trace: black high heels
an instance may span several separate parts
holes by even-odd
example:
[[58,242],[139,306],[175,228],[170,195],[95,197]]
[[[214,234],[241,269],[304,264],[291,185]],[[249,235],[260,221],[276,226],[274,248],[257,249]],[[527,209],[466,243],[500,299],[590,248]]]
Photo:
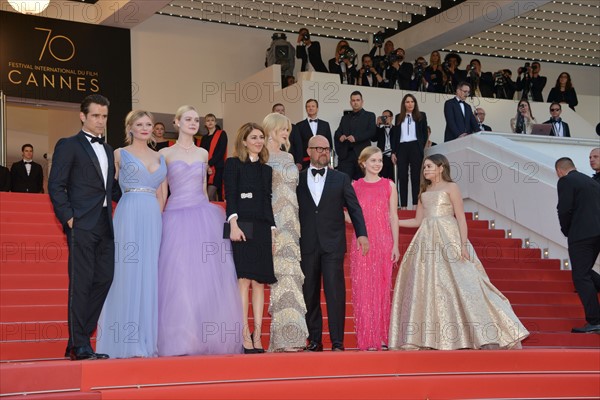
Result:
[[252,332],[251,335],[251,339],[253,343],[254,354],[255,353],[260,354],[265,353],[265,352],[264,348],[258,348],[254,347],[254,332]]

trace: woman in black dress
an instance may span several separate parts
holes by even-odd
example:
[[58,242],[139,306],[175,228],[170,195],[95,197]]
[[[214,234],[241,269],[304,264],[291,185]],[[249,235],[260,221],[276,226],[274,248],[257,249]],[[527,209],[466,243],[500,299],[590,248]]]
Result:
[[[275,225],[271,202],[272,186],[272,168],[266,164],[268,160],[268,151],[265,145],[266,137],[260,125],[253,123],[246,123],[238,130],[234,148],[234,157],[226,159],[224,174],[227,219],[230,225],[230,236],[244,315],[243,341],[245,353],[264,353],[261,341],[261,335],[264,300],[264,284],[271,284],[277,282],[274,273],[272,247],[272,236]],[[254,330],[251,335],[248,321],[249,291],[252,286],[252,308],[254,320]]]
[[227,154],[228,141],[226,132],[216,125],[216,115],[209,113],[204,118],[205,126],[207,130],[207,134],[201,137],[199,146],[205,149],[209,153],[208,168],[208,186],[207,188],[209,200],[214,201],[223,201],[222,190],[224,165]]

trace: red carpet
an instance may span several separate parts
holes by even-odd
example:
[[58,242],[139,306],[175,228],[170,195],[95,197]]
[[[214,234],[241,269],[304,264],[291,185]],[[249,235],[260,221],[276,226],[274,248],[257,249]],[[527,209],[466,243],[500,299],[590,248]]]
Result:
[[[560,271],[560,261],[540,259],[540,249],[524,249],[520,239],[505,239],[505,231],[488,229],[488,221],[476,221],[468,214],[469,236],[492,281],[511,301],[517,314],[531,332],[522,351],[470,351],[368,352],[279,354],[120,360],[73,362],[60,359],[66,345],[67,253],[65,238],[53,214],[47,195],[1,194],[0,199],[0,377],[0,396],[28,393],[28,398],[92,399],[141,398],[281,398],[285,397],[342,398],[600,398],[600,335],[578,335],[570,333],[570,328],[584,324],[582,307],[572,285],[569,271]],[[349,279],[347,279],[348,297],[345,345],[349,349],[356,346]],[[405,251],[415,230],[401,229],[400,248]],[[412,216],[413,212],[400,211],[401,219]],[[264,334],[263,343],[268,344],[268,334]]]

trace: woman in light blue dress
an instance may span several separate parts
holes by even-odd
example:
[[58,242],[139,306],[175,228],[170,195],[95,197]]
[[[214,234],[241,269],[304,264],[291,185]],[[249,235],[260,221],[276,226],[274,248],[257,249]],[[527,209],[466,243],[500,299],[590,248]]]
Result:
[[166,198],[166,164],[163,157],[148,147],[147,143],[152,139],[153,119],[149,112],[135,110],[130,112],[126,118],[126,140],[128,146],[115,150],[115,161],[120,187],[123,194],[116,208],[113,221],[115,240],[115,267],[114,278],[100,317],[97,334],[97,351],[108,355],[112,358],[157,357],[158,303],[157,296],[158,260],[162,231],[162,211]]

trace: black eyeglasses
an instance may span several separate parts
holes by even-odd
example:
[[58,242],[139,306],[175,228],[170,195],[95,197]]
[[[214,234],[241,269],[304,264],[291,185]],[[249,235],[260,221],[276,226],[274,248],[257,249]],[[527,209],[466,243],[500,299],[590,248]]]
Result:
[[330,150],[331,152],[331,148],[327,147],[309,147],[309,149],[313,149],[317,151],[319,153],[323,153],[325,151],[329,152]]
[[550,111],[559,111],[562,109],[558,108],[551,108]]

